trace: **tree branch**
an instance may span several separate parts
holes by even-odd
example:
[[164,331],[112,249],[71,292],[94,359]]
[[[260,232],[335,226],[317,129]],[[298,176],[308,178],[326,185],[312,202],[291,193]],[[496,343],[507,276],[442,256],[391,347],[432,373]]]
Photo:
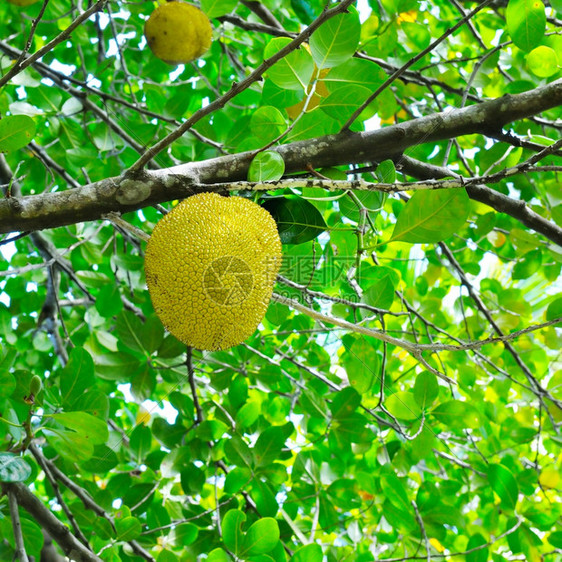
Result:
[[15,559],[21,562],[29,562],[29,559],[26,553],[21,524],[17,499],[15,493],[11,490],[7,491],[9,507],[16,548],[15,555]]
[[101,558],[91,552],[83,545],[76,538],[64,524],[60,522],[46,506],[30,491],[28,487],[21,483],[3,483],[2,486],[4,492],[15,497],[18,504],[22,506],[48,533],[59,545],[69,558],[77,562],[102,562]]
[[[130,212],[158,203],[188,196],[204,190],[206,185],[218,182],[232,182],[246,179],[253,152],[249,151],[233,155],[223,156],[200,162],[193,162],[161,170],[144,171],[134,178],[118,177],[108,178],[76,189],[30,196],[6,198],[0,201],[0,233],[35,230],[100,219],[109,212]],[[485,133],[491,129],[499,129],[507,123],[528,117],[562,104],[562,79],[521,94],[505,96],[479,104],[422,117],[374,131],[338,134],[285,144],[274,149],[283,157],[287,174],[314,168],[378,161],[403,154],[407,148],[421,143],[437,141],[468,134]],[[539,221],[521,208],[519,212],[530,225],[536,226]],[[479,195],[483,191],[475,189],[474,193]],[[513,210],[521,205],[516,203]]]
[[[562,246],[562,228],[546,219],[528,207],[524,201],[513,199],[482,184],[467,184],[465,188],[470,198],[485,204],[499,212],[504,213],[516,219],[529,228],[542,235],[546,238]],[[421,179],[452,177],[461,177],[447,168],[421,162],[404,155],[398,159],[397,167],[408,175]]]

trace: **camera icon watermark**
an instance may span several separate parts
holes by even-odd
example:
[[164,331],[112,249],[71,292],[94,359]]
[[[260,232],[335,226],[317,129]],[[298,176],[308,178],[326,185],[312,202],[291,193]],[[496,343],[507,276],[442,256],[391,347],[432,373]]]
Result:
[[240,305],[251,293],[254,287],[254,278],[251,270],[248,264],[242,259],[235,256],[225,256],[215,260],[209,265],[205,271],[203,281],[203,286],[210,299],[222,306],[233,306]]

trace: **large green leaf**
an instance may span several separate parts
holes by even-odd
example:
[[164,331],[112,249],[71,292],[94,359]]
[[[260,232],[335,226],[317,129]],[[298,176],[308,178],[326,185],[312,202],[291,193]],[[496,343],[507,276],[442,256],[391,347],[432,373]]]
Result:
[[412,243],[435,243],[446,239],[459,231],[464,224],[469,212],[469,199],[465,189],[452,189],[448,190],[426,190],[415,192],[399,215],[390,241],[402,241]]
[[285,164],[281,155],[274,151],[264,151],[259,153],[253,158],[248,171],[248,180],[256,182],[269,181],[274,181],[280,179],[283,175],[285,168]]
[[502,502],[502,509],[510,511],[514,509],[517,503],[519,490],[518,489],[517,481],[511,471],[505,466],[501,464],[489,464],[488,466],[487,473],[488,479],[492,488]]
[[242,528],[243,525],[246,520],[246,514],[239,510],[230,510],[225,515],[222,522],[222,535],[224,543],[227,547],[227,548],[235,553],[239,553],[242,547],[242,543],[244,536]]
[[385,401],[385,406],[390,413],[399,419],[408,420],[416,420],[421,414],[421,408],[414,394],[409,392],[399,391],[387,397]]
[[315,238],[324,231],[327,227],[321,214],[313,204],[295,195],[287,195],[285,196],[266,199],[262,206],[271,213],[277,224],[282,243],[287,244],[302,244]]
[[270,106],[262,106],[253,113],[251,118],[250,125],[253,134],[260,139],[260,142],[267,143],[277,138],[286,128],[285,120],[281,112],[276,107]]
[[0,452],[0,482],[18,482],[25,481],[30,476],[32,471],[30,465],[21,457],[12,453]]
[[204,13],[210,18],[216,18],[227,14],[233,10],[236,6],[238,2],[237,0],[201,0],[201,8]]
[[34,120],[30,117],[26,115],[13,115],[0,118],[0,152],[6,152],[16,150],[29,144],[35,135],[36,127]]
[[99,444],[104,444],[107,440],[109,436],[108,428],[106,422],[85,412],[64,412],[49,415],[49,417],[65,427],[78,433],[94,445]]
[[322,548],[317,544],[310,544],[302,547],[295,551],[293,555],[290,560],[290,562],[322,562],[322,555],[323,557]]
[[460,400],[453,399],[440,404],[430,413],[440,422],[450,427],[459,429],[470,428],[474,428],[480,426],[480,420],[478,412],[475,407],[468,403]]
[[437,397],[439,393],[439,387],[436,375],[428,371],[424,371],[417,376],[414,387],[414,397],[421,408],[425,408],[431,405],[432,403]]
[[81,397],[85,390],[92,386],[94,379],[94,364],[91,356],[84,348],[76,347],[70,351],[68,363],[62,371],[60,377],[61,404],[71,407]]
[[542,0],[509,0],[506,12],[507,29],[514,43],[520,48],[525,51],[529,51],[538,46],[544,35],[546,27],[546,20],[545,7]]
[[337,66],[344,63],[352,57],[358,47],[361,28],[358,11],[353,10],[345,14],[340,14],[328,20],[313,33],[310,39],[310,48],[314,61],[319,69],[328,68]]
[[[272,66],[266,74],[273,83],[282,88],[292,90],[305,90],[311,79],[314,71],[314,62],[311,56],[306,49],[300,48],[292,52]],[[271,57],[287,45],[290,41],[289,38],[273,38],[267,45],[264,54],[265,58]]]
[[366,303],[376,308],[387,309],[391,307],[400,278],[395,269],[384,266],[375,266],[366,270],[364,269],[359,273],[361,285],[365,288],[364,299]]
[[242,552],[242,556],[253,556],[268,553],[274,548],[279,540],[280,535],[279,528],[277,521],[273,518],[265,517],[253,523],[246,533],[243,541]]

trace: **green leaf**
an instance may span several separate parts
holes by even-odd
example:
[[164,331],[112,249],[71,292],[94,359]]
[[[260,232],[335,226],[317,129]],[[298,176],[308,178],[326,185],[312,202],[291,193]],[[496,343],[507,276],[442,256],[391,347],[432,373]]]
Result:
[[538,248],[525,254],[523,258],[515,264],[512,273],[512,278],[517,280],[522,279],[527,279],[537,271],[538,271],[542,263],[542,251]]
[[193,495],[201,493],[201,492],[206,480],[206,475],[204,470],[191,463],[189,463],[181,468],[180,479],[183,490],[187,494]]
[[101,288],[97,296],[95,305],[96,309],[100,315],[105,318],[110,318],[120,313],[123,307],[121,297],[118,286],[114,285],[107,285]]
[[[268,78],[275,84],[281,88],[292,90],[305,90],[311,80],[314,70],[314,62],[310,54],[303,47],[293,51],[272,66],[267,72]],[[292,41],[288,38],[281,37],[272,39],[266,46],[264,53],[264,58],[270,58]]]
[[391,503],[397,508],[408,513],[411,509],[411,503],[405,488],[401,480],[396,475],[394,472],[390,472],[381,474],[381,480],[380,480],[382,491]]
[[350,416],[354,413],[361,402],[361,397],[356,390],[350,387],[347,387],[338,392],[334,397],[330,406],[332,414],[335,419],[342,419]]
[[381,192],[371,191],[358,191],[354,193],[354,198],[346,196],[339,199],[338,203],[341,213],[346,217],[356,222],[358,222],[360,218],[361,207],[356,204],[355,199],[359,200],[362,206],[368,210],[371,217],[374,217],[381,209],[385,200],[385,194]]
[[209,562],[229,562],[232,560],[225,551],[221,548],[216,548],[210,552],[206,560]]
[[109,472],[112,469],[120,462],[114,450],[104,444],[102,445],[95,445],[92,454],[82,466],[82,469],[87,472],[95,474],[101,474]]
[[352,57],[358,47],[361,29],[358,11],[352,10],[348,13],[339,14],[331,18],[320,26],[312,35],[309,42],[310,48],[314,61],[319,69],[335,67],[344,63]]
[[248,428],[256,422],[261,412],[261,405],[257,402],[253,401],[249,401],[237,411],[235,416],[236,426],[242,429]]
[[259,138],[262,143],[267,143],[277,138],[286,128],[286,122],[281,112],[276,107],[268,106],[261,106],[252,115],[250,123],[251,130],[254,135]]
[[12,453],[0,452],[0,482],[21,482],[26,480],[31,474],[32,470],[30,465],[21,457]]
[[193,544],[198,537],[199,533],[199,528],[195,524],[191,523],[185,523],[177,526],[174,530],[174,535],[176,544],[183,546]]
[[438,405],[431,413],[440,423],[453,428],[461,429],[478,427],[480,423],[478,412],[474,407],[466,402],[454,399]]
[[384,183],[394,183],[396,180],[396,170],[394,162],[391,160],[383,160],[377,167],[376,171],[376,175],[379,180]]
[[243,541],[243,547],[241,553],[242,556],[253,556],[268,553],[275,547],[279,540],[280,535],[279,528],[276,520],[269,517],[265,517],[255,522],[248,530]]
[[420,51],[425,49],[429,46],[431,39],[431,34],[426,25],[418,23],[406,21],[401,22],[402,29],[408,38]]
[[518,487],[516,479],[510,470],[502,464],[489,464],[487,471],[488,479],[492,488],[502,502],[502,510],[514,510],[518,500]]
[[225,481],[224,488],[225,493],[230,494],[235,494],[239,492],[243,487],[249,483],[252,478],[252,473],[249,469],[240,467],[236,467],[230,471],[226,477]]
[[83,411],[88,413],[95,417],[103,420],[107,420],[109,413],[109,400],[106,394],[96,389],[92,389],[83,393],[73,405],[73,409],[76,411]]
[[139,462],[150,452],[152,441],[152,433],[149,427],[148,427],[143,424],[139,424],[134,429],[130,435],[129,442],[131,453],[136,456],[136,461]]
[[280,179],[283,175],[285,168],[285,164],[281,155],[274,151],[264,151],[257,154],[253,159],[249,167],[248,174],[248,180],[253,182],[272,181]]
[[117,536],[117,539],[126,542],[134,540],[140,536],[142,531],[142,526],[139,520],[135,517],[128,516],[130,517],[118,518],[115,519],[115,524]]
[[292,557],[291,556],[290,562],[322,562],[323,558],[323,554],[322,549],[318,544],[308,544],[296,550]]
[[556,548],[562,548],[562,531],[554,531],[548,535],[547,539],[550,544]]
[[106,422],[85,412],[63,412],[65,413],[50,414],[50,418],[56,421],[65,427],[73,430],[80,434],[94,445],[97,444],[104,444],[109,437],[108,427]]
[[36,126],[34,120],[30,117],[26,115],[12,115],[0,118],[0,152],[7,152],[19,149],[27,145],[32,140],[36,133]]
[[417,402],[422,409],[430,406],[437,397],[439,393],[439,387],[437,377],[432,373],[428,371],[424,371],[417,376],[414,387],[414,396]]
[[369,271],[360,273],[362,286],[366,286],[363,298],[367,304],[374,307],[384,309],[389,309],[394,299],[396,289],[400,279],[395,269],[384,266],[375,266],[368,269]]
[[301,22],[308,26],[315,18],[316,16],[314,9],[311,5],[307,0],[291,0],[291,6]]
[[435,243],[446,239],[459,231],[466,221],[469,211],[469,199],[465,189],[444,189],[442,190],[427,190],[417,191],[410,199],[399,215],[390,241],[402,241],[412,243]]
[[415,395],[409,392],[399,391],[387,397],[385,401],[385,406],[390,413],[398,419],[409,420],[409,421],[417,419],[421,414],[421,409],[419,404],[415,397]]
[[45,431],[49,444],[62,456],[73,462],[83,462],[88,460],[94,455],[94,446],[91,440],[85,434],[74,431],[56,430],[49,428],[49,432]]
[[61,401],[62,405],[72,407],[74,404],[94,382],[94,363],[90,354],[84,348],[78,347],[74,347],[70,352],[68,361],[61,373],[60,378]]
[[[559,297],[550,303],[547,308],[545,316],[547,321],[556,320],[554,319],[562,318],[562,297]],[[557,327],[562,324],[562,322],[556,324]]]
[[372,92],[385,81],[386,75],[382,69],[376,64],[366,60],[353,58],[341,65],[331,69],[322,80],[326,86],[330,94],[341,88],[348,88],[351,83],[366,88]]
[[281,427],[269,427],[261,433],[254,447],[254,453],[256,460],[256,466],[265,466],[274,460],[277,459],[285,443],[285,435]]
[[222,521],[222,537],[224,543],[228,549],[237,554],[240,552],[242,543],[244,536],[242,529],[243,524],[246,520],[246,514],[239,510],[230,510],[225,515]]
[[559,72],[560,68],[558,58],[555,50],[542,44],[531,51],[526,58],[529,69],[537,76],[543,78],[547,78]]
[[270,198],[265,200],[263,207],[270,212],[276,222],[281,240],[283,244],[302,244],[314,239],[325,230],[327,226],[321,214],[313,204],[295,195],[285,195],[287,196]]
[[164,331],[161,324],[155,317],[150,317],[144,324],[136,315],[124,309],[117,317],[116,324],[116,328],[120,343],[132,350],[138,352],[145,354],[150,354],[156,351],[163,341]]
[[13,393],[16,388],[16,381],[13,375],[7,372],[0,372],[0,397],[9,397]]
[[[488,557],[489,548],[487,547],[473,552],[469,552],[466,556],[466,562],[487,562],[489,558]],[[487,544],[487,542],[481,534],[477,533],[472,535],[467,543],[466,550],[469,551],[474,548]]]
[[249,494],[256,504],[259,513],[267,517],[273,517],[277,514],[279,507],[274,494],[270,486],[266,483],[260,480],[254,480],[252,483],[252,487]]
[[364,394],[370,391],[379,374],[380,366],[380,359],[375,349],[367,339],[359,338],[354,341],[350,348],[346,350],[342,357],[342,362],[347,374],[350,385],[360,394]]
[[233,11],[238,3],[238,0],[201,0],[201,10],[206,14],[208,18],[217,18]]
[[[351,116],[369,96],[373,92],[364,86],[354,84],[350,84],[343,88],[339,88],[331,93],[326,97],[321,99],[319,106],[321,110],[333,119],[340,123],[347,121]],[[360,119],[367,119],[373,116],[377,110],[377,101],[370,103],[360,114]]]
[[255,462],[253,452],[239,436],[235,435],[227,441],[224,448],[229,462],[239,466],[244,466],[252,469]]
[[528,52],[538,46],[544,35],[546,28],[546,16],[544,3],[540,0],[509,0],[506,12],[507,29],[514,43],[521,49]]

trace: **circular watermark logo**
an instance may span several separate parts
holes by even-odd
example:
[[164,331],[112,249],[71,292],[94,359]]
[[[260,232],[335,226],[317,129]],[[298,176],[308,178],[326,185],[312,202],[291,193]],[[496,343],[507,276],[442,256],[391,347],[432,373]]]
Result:
[[253,275],[247,263],[243,260],[237,257],[231,256],[225,256],[215,260],[209,265],[204,274],[203,283],[205,290],[210,298],[222,306],[233,306],[241,304],[250,294],[253,288]]

